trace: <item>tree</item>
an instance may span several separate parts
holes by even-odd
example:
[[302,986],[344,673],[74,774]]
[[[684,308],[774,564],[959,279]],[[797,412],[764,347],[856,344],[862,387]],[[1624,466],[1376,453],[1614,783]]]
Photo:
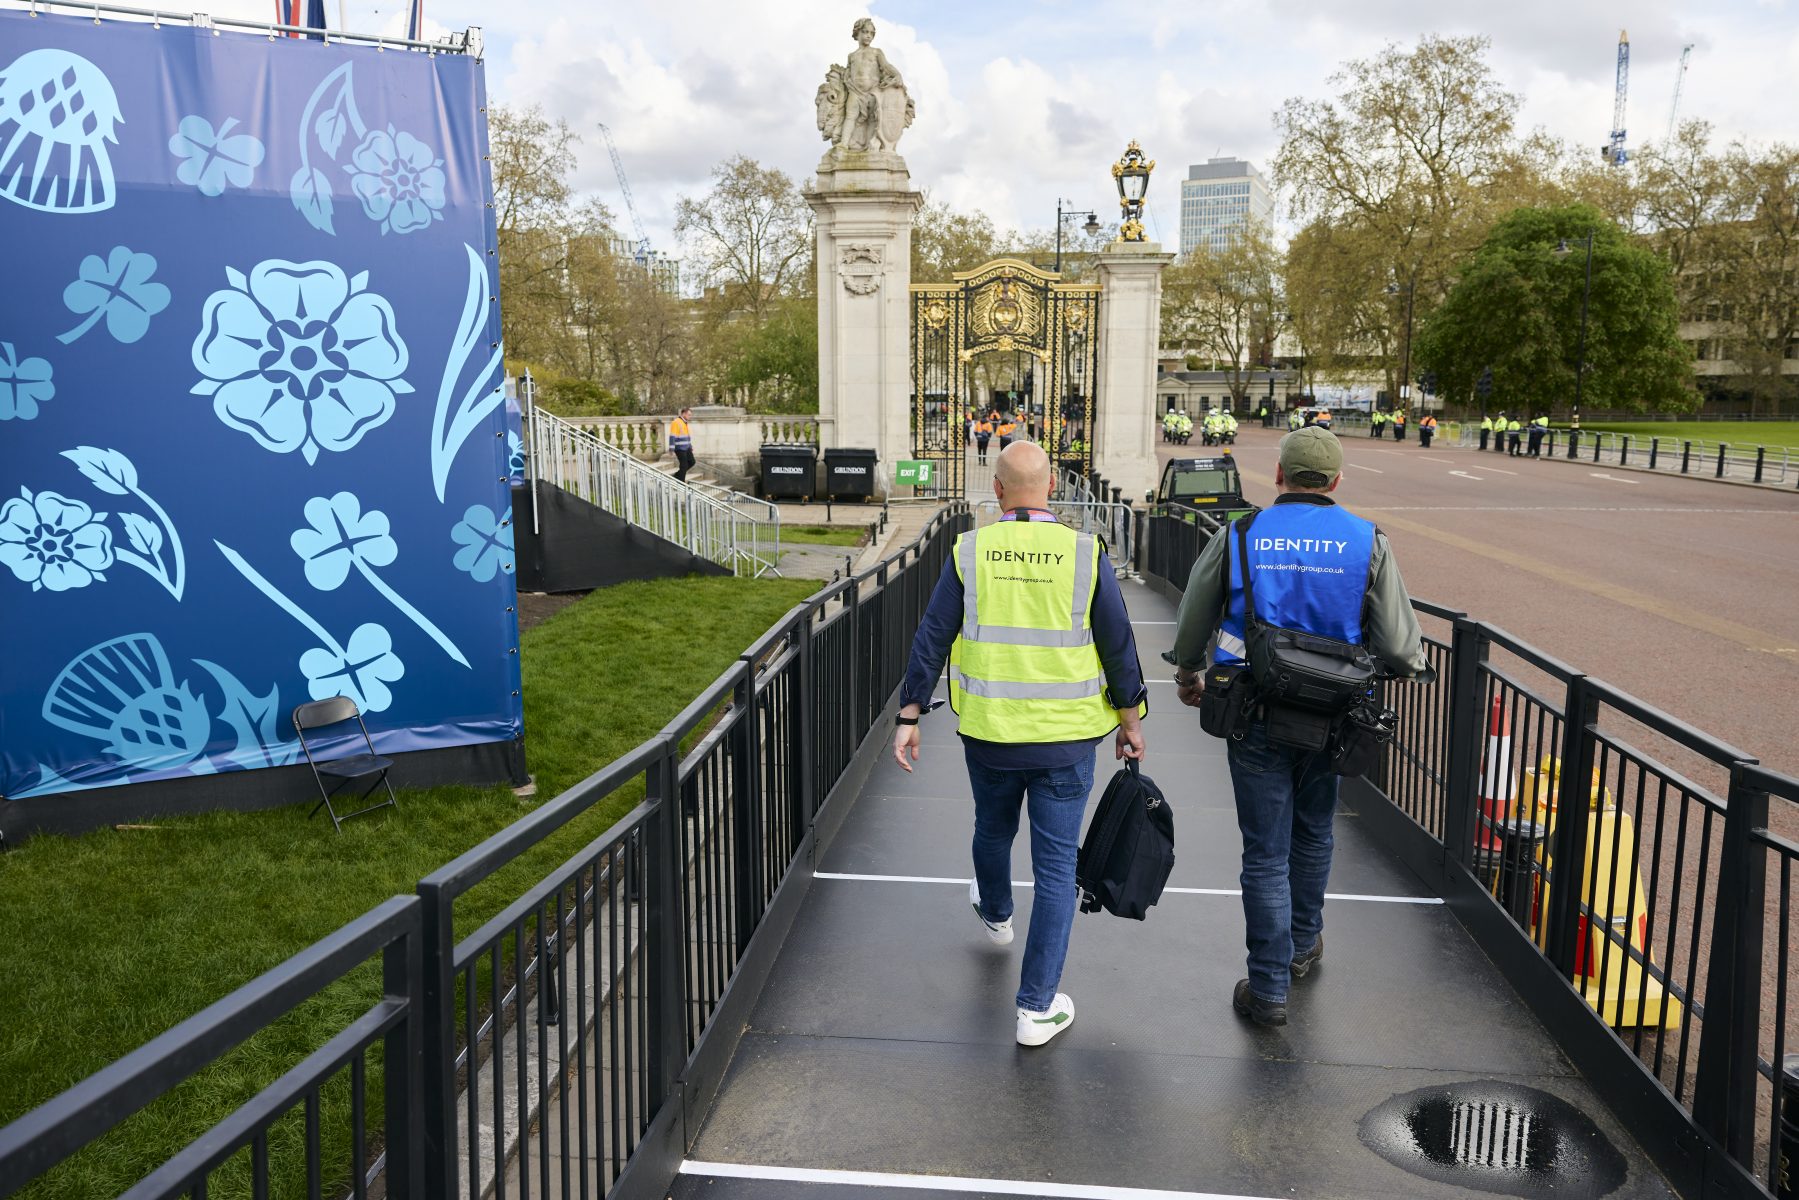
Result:
[[1351,374],[1392,357],[1397,339],[1403,336],[1403,326],[1395,322],[1392,302],[1384,290],[1389,279],[1377,247],[1366,244],[1374,238],[1366,228],[1315,220],[1297,233],[1287,247],[1282,283],[1290,329],[1300,346],[1302,391],[1316,395],[1319,378]]
[[[1294,216],[1323,223],[1348,235],[1337,243],[1362,259],[1347,270],[1355,279],[1393,283],[1415,297],[1418,315],[1426,314],[1446,290],[1455,267],[1479,242],[1532,157],[1511,136],[1520,98],[1500,87],[1485,59],[1489,41],[1478,37],[1448,38],[1430,35],[1409,52],[1394,44],[1373,58],[1348,61],[1330,80],[1340,88],[1335,100],[1288,99],[1274,117],[1282,142],[1273,167],[1277,183],[1289,190]],[[1361,310],[1372,319],[1384,311],[1387,320],[1368,342],[1380,350],[1390,394],[1397,394],[1398,349],[1403,338],[1404,304]]]
[[1162,339],[1165,345],[1196,348],[1202,356],[1215,359],[1227,369],[1234,406],[1247,399],[1249,373],[1256,365],[1266,365],[1273,332],[1277,278],[1282,264],[1265,225],[1252,220],[1233,230],[1222,251],[1200,247],[1166,270],[1163,279]]
[[996,257],[1001,240],[991,220],[983,212],[960,213],[939,202],[927,201],[914,218],[911,243],[911,278],[914,283],[949,282],[954,273],[971,270]]
[[1543,413],[1574,402],[1586,267],[1585,238],[1592,234],[1592,281],[1585,342],[1584,402],[1595,408],[1678,411],[1697,407],[1689,350],[1679,337],[1678,306],[1667,265],[1652,249],[1625,234],[1590,206],[1574,205],[1554,208],[1520,208],[1499,222],[1463,269],[1444,301],[1420,328],[1412,356],[1420,371],[1434,372],[1442,395],[1472,399],[1477,378],[1491,368],[1495,405],[1505,411]]
[[744,326],[726,362],[723,381],[728,387],[749,389],[758,411],[785,413],[818,412],[819,394],[817,308],[814,296],[787,298],[770,308],[760,326]]
[[[1778,143],[1760,152],[1740,143],[1732,146],[1724,160],[1732,221],[1720,229],[1722,301],[1719,316],[1724,325],[1724,347],[1755,410],[1774,409],[1799,393],[1799,377],[1785,373],[1785,365],[1799,350],[1799,196],[1799,149]],[[1725,316],[1722,304],[1733,304],[1735,311]]]
[[1799,379],[1784,368],[1799,341],[1799,294],[1795,288],[1795,272],[1799,270],[1799,149],[1779,143],[1760,148],[1737,142],[1720,154],[1711,150],[1711,127],[1698,121],[1684,123],[1669,144],[1649,147],[1639,159],[1641,205],[1655,245],[1670,263],[1684,314],[1732,371],[1724,378],[1749,398],[1753,411],[1774,410],[1799,392]]
[[675,233],[690,246],[689,261],[696,265],[706,286],[716,289],[725,309],[747,313],[758,326],[781,297],[806,288],[812,248],[811,213],[789,176],[738,154],[713,169],[711,190],[700,198],[679,197]]

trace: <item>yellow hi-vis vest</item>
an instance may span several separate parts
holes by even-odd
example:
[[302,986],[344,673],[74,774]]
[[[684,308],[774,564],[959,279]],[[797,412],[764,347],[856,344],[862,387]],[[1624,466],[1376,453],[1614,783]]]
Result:
[[989,742],[1044,743],[1096,739],[1114,730],[1120,722],[1105,695],[1106,679],[1090,625],[1090,609],[1103,559],[1097,539],[1051,521],[1005,521],[959,536],[953,552],[964,592],[963,624],[949,655],[950,700],[964,735]]

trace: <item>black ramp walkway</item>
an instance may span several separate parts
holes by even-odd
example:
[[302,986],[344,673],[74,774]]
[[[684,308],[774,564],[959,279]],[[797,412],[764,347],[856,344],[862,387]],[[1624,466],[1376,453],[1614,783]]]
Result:
[[[1165,683],[1152,683],[1147,770],[1167,792],[1177,819],[1177,861],[1168,894],[1142,925],[1101,915],[1078,915],[1062,986],[1078,1010],[1073,1027],[1042,1049],[1016,1046],[1012,1000],[1030,907],[1028,836],[1021,831],[1014,856],[1019,936],[1009,948],[990,945],[967,905],[972,808],[954,720],[946,708],[924,721],[924,759],[910,776],[887,760],[875,768],[830,845],[673,1194],[676,1200],[887,1196],[1188,1197],[1420,1197],[1493,1195],[1663,1197],[1672,1195],[1639,1148],[1580,1079],[1504,979],[1421,882],[1370,840],[1352,811],[1339,816],[1324,963],[1293,990],[1287,1027],[1263,1030],[1235,1017],[1228,997],[1244,971],[1237,832],[1222,744],[1205,736]],[[1529,1169],[1485,1171],[1480,1191],[1453,1184],[1441,1163],[1402,1169],[1363,1144],[1363,1117],[1398,1095],[1484,1081],[1489,1095],[1516,1084],[1550,1094],[1590,1117],[1597,1130],[1505,1129],[1491,1146],[1471,1108],[1442,1127],[1468,1157],[1535,1168],[1593,1160],[1614,1166],[1573,1179]],[[1167,679],[1157,655],[1172,643],[1173,606],[1144,587],[1125,587],[1149,675]],[[1100,759],[1101,783],[1113,768],[1108,744]]]

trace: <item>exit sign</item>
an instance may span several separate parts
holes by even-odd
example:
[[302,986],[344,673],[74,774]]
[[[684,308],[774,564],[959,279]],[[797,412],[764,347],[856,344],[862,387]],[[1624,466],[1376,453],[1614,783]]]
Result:
[[934,463],[927,460],[899,460],[896,465],[896,485],[922,487],[932,485],[934,478]]

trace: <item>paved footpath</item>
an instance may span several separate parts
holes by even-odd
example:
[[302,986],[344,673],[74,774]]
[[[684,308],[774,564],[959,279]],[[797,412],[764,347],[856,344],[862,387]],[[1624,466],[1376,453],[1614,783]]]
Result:
[[[1259,1030],[1231,1013],[1229,992],[1244,970],[1236,826],[1221,743],[1200,734],[1195,714],[1176,705],[1157,655],[1172,643],[1173,606],[1138,584],[1125,587],[1153,688],[1146,769],[1166,790],[1176,815],[1178,856],[1169,892],[1144,924],[1080,914],[1062,986],[1078,1007],[1074,1026],[1045,1048],[1016,1046],[1012,1001],[1031,903],[1028,886],[1017,891],[1018,939],[1008,948],[992,947],[967,906],[972,808],[953,716],[944,708],[924,722],[924,759],[910,776],[886,760],[875,768],[830,843],[672,1198],[676,1200],[1011,1196],[1178,1200],[1199,1197],[1433,1197],[1486,1195],[1411,1174],[1365,1148],[1357,1132],[1365,1114],[1398,1094],[1478,1079],[1526,1085],[1560,1097],[1592,1118],[1626,1165],[1613,1197],[1669,1197],[1665,1184],[1446,909],[1346,812],[1339,817],[1325,962],[1293,992],[1288,1027]],[[1013,880],[1029,881],[1028,837],[1020,833]],[[1542,1195],[1598,1194],[1543,1181]],[[1101,784],[1113,768],[1108,747],[1100,760]]]

